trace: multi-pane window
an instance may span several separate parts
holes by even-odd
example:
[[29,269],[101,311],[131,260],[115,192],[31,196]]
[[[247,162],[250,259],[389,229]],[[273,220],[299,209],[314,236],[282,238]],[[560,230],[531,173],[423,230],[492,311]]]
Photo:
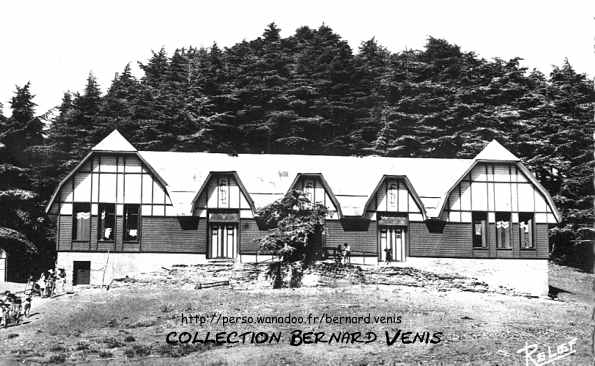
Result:
[[533,236],[534,230],[534,213],[519,213],[519,233],[520,249],[534,249],[534,240]]
[[136,204],[124,204],[124,230],[123,237],[124,241],[138,241],[140,228],[140,217],[139,213],[140,205]]
[[389,206],[393,207],[397,205],[397,200],[398,188],[397,184],[393,183],[390,183],[388,187],[388,201]]
[[229,190],[228,184],[228,180],[225,178],[220,178],[218,181],[218,189],[219,207],[227,207],[228,205],[228,188]]
[[487,248],[487,212],[472,212],[473,240],[473,248]]
[[496,245],[498,249],[512,249],[511,240],[511,213],[498,212],[495,214],[496,224]]
[[98,223],[97,227],[98,229],[97,233],[98,237],[98,240],[107,240],[109,241],[114,240],[115,216],[115,204],[111,203],[100,203],[98,210]]
[[91,215],[89,203],[75,203],[73,209],[73,215],[72,236],[73,240],[82,241],[88,241],[90,237],[90,219]]

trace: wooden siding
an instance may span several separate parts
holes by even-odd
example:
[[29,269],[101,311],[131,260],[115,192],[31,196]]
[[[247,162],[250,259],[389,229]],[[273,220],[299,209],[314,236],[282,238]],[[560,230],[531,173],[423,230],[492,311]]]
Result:
[[473,249],[472,244],[472,228],[470,223],[447,223],[442,233],[430,233],[424,223],[411,222],[409,228],[409,256],[426,257],[453,257],[486,258],[530,258],[547,259],[549,250],[548,243],[548,224],[536,224],[535,237],[535,249],[522,251],[519,247],[519,225],[513,225],[511,235],[513,249],[496,249],[496,230],[494,224],[488,224],[488,249]]
[[533,252],[536,258],[549,258],[549,245],[548,224],[536,224],[535,237],[535,250],[524,250],[520,252],[525,252],[525,258],[529,257],[530,253]]
[[325,247],[330,248],[335,248],[340,245],[342,245],[346,242],[350,245],[353,255],[361,255],[356,252],[368,252],[364,255],[371,256],[376,256],[378,251],[377,242],[377,225],[375,221],[370,221],[365,225],[358,225],[358,227],[354,227],[350,225],[345,225],[340,221],[326,221],[326,230]]
[[[183,229],[177,217],[143,217],[141,223],[141,243],[122,243],[122,217],[116,217],[116,242],[96,241],[96,228],[92,230],[91,241],[71,241],[72,220],[71,216],[60,216],[58,222],[57,251],[124,251],[194,253],[207,253],[207,221],[200,218],[197,226]],[[447,223],[442,233],[431,233],[425,223],[411,222],[407,234],[408,256],[438,257],[513,258],[535,258],[544,259],[548,258],[548,224],[535,224],[535,250],[523,250],[519,249],[518,225],[513,223],[511,237],[513,250],[496,250],[494,223],[488,226],[488,249],[472,249],[471,223]],[[353,252],[367,252],[367,255],[377,255],[377,225],[375,221],[369,221],[364,225],[360,223],[356,226],[347,224],[342,221],[327,220],[325,232],[325,246],[332,248],[347,242],[351,247]],[[239,250],[241,254],[256,254],[259,245],[253,240],[265,235],[267,231],[259,230],[255,219],[242,219],[240,223]],[[91,227],[96,227],[97,221],[94,215]]]
[[115,243],[116,251],[122,251],[123,243],[123,217],[117,215],[116,217],[115,226],[116,224],[114,238],[115,236]]
[[206,229],[206,220],[200,220],[196,228],[183,230],[177,217],[143,217],[141,221],[141,238],[139,243],[127,242],[122,242],[122,217],[116,217],[116,224],[115,241],[96,241],[96,227],[97,223],[96,216],[93,217],[92,224],[95,228],[92,235],[91,241],[71,241],[72,221],[71,216],[65,216],[61,215],[59,219],[57,246],[57,251],[106,251],[119,252],[123,251],[134,252],[138,251],[147,252],[173,252],[206,253],[207,238]]
[[260,230],[255,220],[253,219],[242,219],[240,222],[240,239],[239,248],[240,254],[256,254],[259,250],[259,244],[255,242],[255,240],[264,236],[268,232],[265,230]]
[[143,217],[141,223],[142,230],[141,235],[142,252],[173,252],[202,253],[206,253],[207,239],[206,220],[199,220],[197,228],[185,230],[181,227],[180,223],[177,218],[163,217]]
[[409,226],[409,256],[432,257],[472,257],[473,253],[472,246],[472,235],[471,224],[465,223],[447,223],[444,228],[442,233],[433,233],[429,231],[425,223],[411,222]]
[[60,215],[58,220],[57,247],[56,249],[59,251],[62,250],[71,250],[72,226],[72,216]]

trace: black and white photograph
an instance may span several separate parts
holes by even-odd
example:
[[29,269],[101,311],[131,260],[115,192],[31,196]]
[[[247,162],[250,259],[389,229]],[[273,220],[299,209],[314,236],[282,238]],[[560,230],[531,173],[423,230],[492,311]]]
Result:
[[595,166],[595,1],[514,0],[327,1],[27,0],[0,2],[0,365],[349,365],[512,365],[529,366],[595,365],[594,184]]

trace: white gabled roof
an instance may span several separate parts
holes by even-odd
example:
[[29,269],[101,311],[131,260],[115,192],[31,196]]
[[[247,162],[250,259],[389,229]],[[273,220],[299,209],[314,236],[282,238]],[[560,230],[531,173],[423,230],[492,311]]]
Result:
[[[180,216],[192,215],[192,203],[200,189],[211,175],[218,172],[233,172],[248,195],[253,209],[261,208],[284,196],[298,176],[304,174],[318,174],[330,188],[344,216],[364,216],[366,204],[384,177],[404,177],[423,205],[427,217],[440,217],[446,205],[446,199],[452,190],[477,163],[488,161],[509,162],[519,165],[545,196],[559,220],[559,215],[550,196],[531,174],[523,167],[518,158],[494,139],[473,159],[402,158],[371,156],[359,157],[349,156],[249,154],[232,155],[217,153],[189,152],[138,151],[116,129],[96,145],[79,166],[95,152],[118,152],[135,153],[161,182]],[[48,212],[63,183],[76,171],[78,166],[60,184],[47,207]]]
[[183,207],[183,212],[190,212],[190,203],[211,172],[236,172],[253,200],[256,208],[261,208],[282,197],[289,189],[298,174],[320,174],[331,188],[340,205],[343,215],[347,216],[362,215],[366,202],[384,176],[406,176],[424,204],[428,216],[438,216],[437,206],[430,204],[444,195],[451,186],[475,161],[470,159],[401,158],[370,156],[363,157],[345,156],[305,155],[243,154],[235,156],[220,153],[139,151],[139,155],[159,173],[167,183],[167,187],[175,206]]
[[137,152],[136,148],[125,138],[121,135],[117,129],[115,129],[107,136],[91,149],[93,151],[104,151],[127,152]]
[[493,140],[473,159],[478,160],[482,160],[505,161],[519,161],[521,160],[495,140]]

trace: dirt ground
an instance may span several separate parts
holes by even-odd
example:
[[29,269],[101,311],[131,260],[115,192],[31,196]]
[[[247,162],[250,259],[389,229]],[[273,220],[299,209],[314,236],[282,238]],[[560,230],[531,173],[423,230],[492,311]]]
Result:
[[[592,287],[594,276],[551,264],[550,282],[557,294],[557,299],[527,297],[457,286],[419,287],[407,281],[392,285],[368,283],[349,285],[338,279],[335,286],[273,290],[268,288],[236,285],[195,290],[190,283],[180,284],[172,280],[180,277],[174,273],[152,274],[154,281],[129,281],[116,284],[108,290],[96,288],[77,288],[75,293],[59,296],[49,300],[33,302],[33,316],[20,326],[0,330],[0,358],[6,363],[67,363],[168,365],[173,363],[208,365],[416,365],[420,364],[445,365],[470,364],[485,365],[525,365],[525,360],[515,352],[526,344],[538,343],[543,350],[548,344],[554,350],[561,343],[576,337],[576,353],[556,362],[555,365],[592,365],[591,345],[593,292]],[[302,316],[327,314],[333,316],[400,315],[401,323],[385,324],[233,324],[225,326],[212,324],[180,324],[181,313],[188,315],[205,315],[210,320],[213,313],[225,316]],[[172,331],[197,333],[202,339],[207,331],[246,332],[250,331],[283,332],[282,341],[277,344],[221,344],[167,345],[165,336]],[[379,340],[368,344],[357,343],[289,345],[289,337],[292,330],[335,332],[375,332]],[[398,329],[404,332],[443,332],[442,340],[436,344],[423,342],[386,344],[384,331],[392,335]]]

